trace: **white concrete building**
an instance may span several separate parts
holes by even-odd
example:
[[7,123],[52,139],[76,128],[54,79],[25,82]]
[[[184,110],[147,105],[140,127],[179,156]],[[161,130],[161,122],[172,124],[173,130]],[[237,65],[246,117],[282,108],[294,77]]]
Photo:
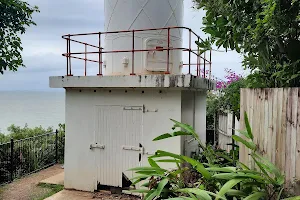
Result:
[[[69,44],[80,41],[75,37],[80,35],[66,35],[68,50],[67,55],[67,76],[50,77],[50,88],[65,88],[66,94],[66,134],[65,157],[65,188],[87,191],[94,191],[101,185],[123,187],[123,174],[130,179],[134,175],[126,169],[147,164],[147,157],[159,149],[181,154],[189,155],[197,149],[197,144],[184,137],[179,137],[152,143],[153,138],[166,132],[170,132],[173,125],[170,118],[192,125],[202,140],[206,141],[206,90],[214,88],[214,83],[207,79],[189,74],[184,76],[181,72],[182,64],[181,50],[182,32],[184,28],[171,29],[167,27],[182,27],[183,0],[105,0],[106,16],[105,26],[106,33],[92,33],[87,35],[99,35],[99,45],[92,46],[81,41],[81,45],[97,48],[97,52],[89,51],[73,53]],[[79,58],[80,54],[86,71],[86,62],[95,62],[99,64],[99,74],[92,76],[80,76],[71,73],[71,59]],[[200,61],[212,63],[197,54],[197,68],[200,69]],[[105,35],[105,45],[102,50],[101,35]],[[99,59],[94,60],[87,58],[93,54]],[[134,36],[135,30],[147,29],[147,31],[137,31]],[[114,32],[122,29],[126,32]],[[192,50],[188,49],[193,54]]]

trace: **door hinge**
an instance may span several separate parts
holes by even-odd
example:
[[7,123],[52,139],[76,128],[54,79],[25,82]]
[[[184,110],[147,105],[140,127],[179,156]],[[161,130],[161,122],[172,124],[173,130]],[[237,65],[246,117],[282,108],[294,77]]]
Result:
[[140,106],[127,106],[123,107],[123,110],[142,110],[144,109]]

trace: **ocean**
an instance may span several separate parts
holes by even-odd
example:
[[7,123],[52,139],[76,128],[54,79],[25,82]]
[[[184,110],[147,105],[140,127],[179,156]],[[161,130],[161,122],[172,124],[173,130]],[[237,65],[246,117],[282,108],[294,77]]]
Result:
[[7,133],[7,129],[10,125],[14,124],[18,126],[24,127],[26,123],[30,127],[42,126],[46,128],[49,127],[58,128],[58,123],[65,123],[65,96],[64,92],[47,92],[25,91],[0,91],[0,133]]

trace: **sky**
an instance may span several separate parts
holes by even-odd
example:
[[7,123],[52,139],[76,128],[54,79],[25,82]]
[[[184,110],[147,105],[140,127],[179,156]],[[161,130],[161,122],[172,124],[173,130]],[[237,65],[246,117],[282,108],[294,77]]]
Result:
[[[40,8],[40,13],[35,13],[32,18],[37,24],[37,26],[33,26],[27,29],[26,33],[21,36],[22,41],[22,45],[24,49],[22,54],[26,68],[21,68],[16,72],[10,72],[6,71],[4,75],[0,75],[0,91],[30,90],[31,91],[51,91],[58,90],[49,88],[49,76],[62,76],[66,74],[66,59],[60,54],[65,53],[66,47],[66,43],[60,36],[71,33],[82,33],[103,31],[104,27],[104,0],[26,0],[31,5],[36,5]],[[224,69],[229,68],[238,73],[244,72],[241,65],[242,58],[238,53],[232,52],[213,52],[212,57],[212,72],[216,77],[223,78],[225,74]],[[202,23],[203,11],[194,10],[192,0],[184,0],[184,26],[189,27],[195,31],[199,35],[203,38],[207,36],[201,31]],[[183,44],[187,43],[188,38],[184,35]]]

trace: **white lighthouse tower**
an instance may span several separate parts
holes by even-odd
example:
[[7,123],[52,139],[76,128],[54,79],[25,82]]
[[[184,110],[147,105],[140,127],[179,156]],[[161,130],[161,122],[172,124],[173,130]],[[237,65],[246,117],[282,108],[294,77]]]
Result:
[[[105,35],[105,50],[110,51],[114,51],[134,49],[150,49],[174,47],[181,47],[183,29],[169,29],[169,39],[168,36],[168,29],[161,29],[159,28],[176,27],[183,27],[183,0],[152,0],[148,1],[144,0],[137,0],[115,1],[105,0],[105,31],[110,32],[121,30],[131,32],[125,32]],[[166,63],[169,62],[169,71],[173,74],[181,74],[181,59],[182,51],[169,51],[169,60],[167,60],[167,51],[154,51],[136,52],[134,59],[134,70],[136,74],[151,74],[166,71]],[[131,51],[126,53],[110,54],[105,55],[105,63],[104,67],[105,75],[123,75],[124,73],[129,74],[131,73],[132,57]],[[157,29],[153,30],[146,31],[149,29]]]
[[[67,60],[67,74],[55,77],[50,77],[50,88],[65,88],[66,96],[65,122],[66,126],[65,161],[65,188],[86,191],[93,191],[98,189],[100,185],[118,187],[124,187],[124,177],[132,178],[133,174],[128,172],[127,169],[147,164],[147,157],[154,154],[157,149],[188,155],[197,149],[197,144],[185,137],[180,137],[158,142],[152,142],[153,138],[163,133],[170,132],[173,125],[169,118],[192,125],[202,140],[206,141],[206,91],[215,86],[201,71],[206,71],[205,67],[211,65],[211,61],[202,56],[191,48],[191,43],[200,39],[192,30],[182,26],[183,14],[183,0],[105,0],[105,32],[70,34],[63,36],[67,44],[67,51],[64,55]],[[182,38],[183,32],[188,32],[190,44],[186,47],[182,47]],[[74,74],[74,60],[82,62],[80,66],[82,73],[77,69]],[[182,63],[182,55],[187,55],[189,63]],[[182,74],[182,67],[187,67],[188,74]],[[94,74],[88,74],[87,70],[92,69],[98,72]],[[88,37],[95,43],[86,43]],[[75,49],[75,45],[80,46],[82,50]]]

